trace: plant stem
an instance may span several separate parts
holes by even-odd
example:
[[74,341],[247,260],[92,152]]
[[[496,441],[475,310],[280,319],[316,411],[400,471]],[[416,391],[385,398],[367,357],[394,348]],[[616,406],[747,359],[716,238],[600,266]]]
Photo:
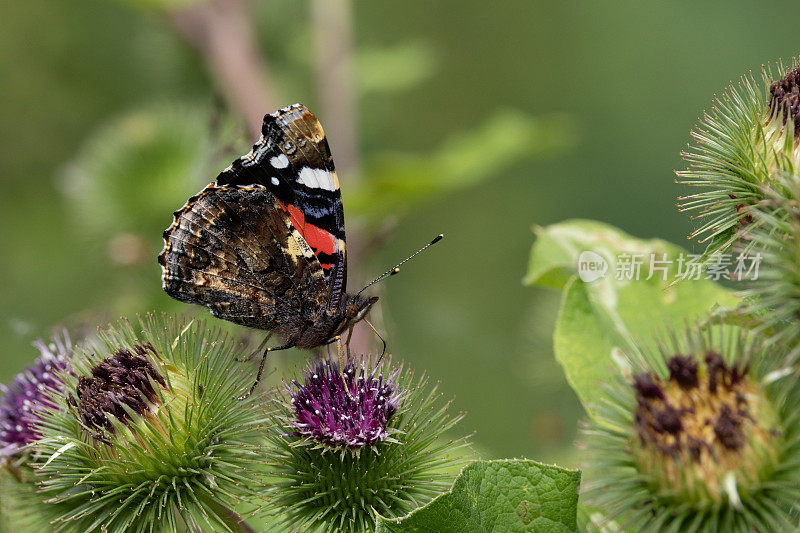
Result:
[[263,114],[267,111],[276,108],[276,99],[270,88],[268,66],[259,51],[256,38],[244,0],[210,0],[173,11],[169,16],[179,32],[201,53],[214,79],[230,104],[247,122],[250,134],[256,138],[260,134]]
[[[324,125],[334,158],[338,176],[343,186],[352,191],[358,186],[361,176],[361,156],[358,146],[357,92],[354,81],[355,77],[353,39],[353,0],[311,0],[310,5],[312,32],[314,36],[314,70],[321,111],[320,115],[324,117]],[[351,217],[348,221],[347,240],[348,260],[354,279],[365,280],[362,266],[373,251],[365,246],[365,233],[358,220]],[[363,324],[354,328],[349,347],[353,353],[368,353],[377,343],[376,337]],[[372,313],[374,320],[379,310],[375,309]]]
[[353,60],[352,25],[353,12],[351,0],[312,0],[310,4],[311,12],[311,23],[315,40],[314,67],[320,105],[325,118],[325,126],[333,152],[336,156],[336,165],[338,173],[348,181],[349,186],[353,186],[359,178],[360,162],[358,147],[356,93],[353,86],[354,72]]

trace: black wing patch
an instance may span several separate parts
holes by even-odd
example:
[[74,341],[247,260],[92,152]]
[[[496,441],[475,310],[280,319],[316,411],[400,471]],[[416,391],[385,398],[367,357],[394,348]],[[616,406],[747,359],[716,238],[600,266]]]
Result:
[[240,186],[259,185],[267,188],[275,196],[294,225],[318,258],[328,282],[328,309],[335,309],[346,288],[346,263],[344,215],[339,184],[330,150],[323,129],[314,115],[300,103],[265,116],[260,138],[249,153],[235,161],[216,178],[216,186]]

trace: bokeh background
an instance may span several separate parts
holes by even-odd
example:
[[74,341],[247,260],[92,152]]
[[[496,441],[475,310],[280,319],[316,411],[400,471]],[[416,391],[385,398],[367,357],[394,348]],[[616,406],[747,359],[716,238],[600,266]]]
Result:
[[[417,370],[429,373],[468,415],[461,430],[476,431],[475,442],[485,457],[523,456],[574,465],[573,443],[582,411],[553,358],[550,340],[559,294],[521,286],[532,238],[531,227],[574,217],[602,219],[640,237],[657,236],[684,244],[690,223],[676,211],[673,175],[695,119],[727,83],[764,62],[793,56],[799,51],[792,2],[662,2],[569,0],[541,2],[291,0],[201,2],[76,0],[65,2],[3,0],[0,39],[0,357],[0,381],[6,381],[37,354],[29,342],[63,324],[80,334],[102,321],[152,310],[189,311],[162,293],[156,255],[172,212],[252,143],[252,125],[271,110],[301,100],[317,114],[327,131],[341,177],[352,250],[349,287],[356,289],[441,231],[448,237],[378,289],[384,304],[375,316],[394,354]],[[298,364],[301,355],[289,353],[272,360],[279,370]]]

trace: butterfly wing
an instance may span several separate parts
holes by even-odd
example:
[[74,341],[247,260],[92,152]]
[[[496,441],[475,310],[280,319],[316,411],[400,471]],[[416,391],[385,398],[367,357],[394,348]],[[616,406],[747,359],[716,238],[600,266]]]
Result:
[[221,187],[211,184],[175,213],[174,222],[164,233],[165,246],[158,259],[162,267],[163,289],[172,297],[185,302],[206,305],[215,316],[243,325],[275,331],[288,339],[309,320],[313,320],[326,303],[325,292],[327,282],[315,254],[285,214],[283,205],[264,187]]
[[344,217],[339,184],[331,154],[323,129],[314,115],[300,103],[265,116],[260,138],[249,153],[238,159],[218,176],[215,182],[217,186],[238,186],[259,185],[265,187],[272,193],[319,261],[328,284],[326,292],[328,310],[335,310],[346,287],[346,262]]

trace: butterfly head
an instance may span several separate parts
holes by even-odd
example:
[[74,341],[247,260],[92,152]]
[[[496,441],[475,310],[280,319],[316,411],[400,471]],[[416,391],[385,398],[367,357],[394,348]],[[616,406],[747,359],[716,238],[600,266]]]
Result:
[[369,311],[372,305],[376,303],[380,299],[376,296],[368,297],[363,297],[359,295],[356,295],[349,298],[345,307],[345,313],[350,324],[355,324],[364,318]]

